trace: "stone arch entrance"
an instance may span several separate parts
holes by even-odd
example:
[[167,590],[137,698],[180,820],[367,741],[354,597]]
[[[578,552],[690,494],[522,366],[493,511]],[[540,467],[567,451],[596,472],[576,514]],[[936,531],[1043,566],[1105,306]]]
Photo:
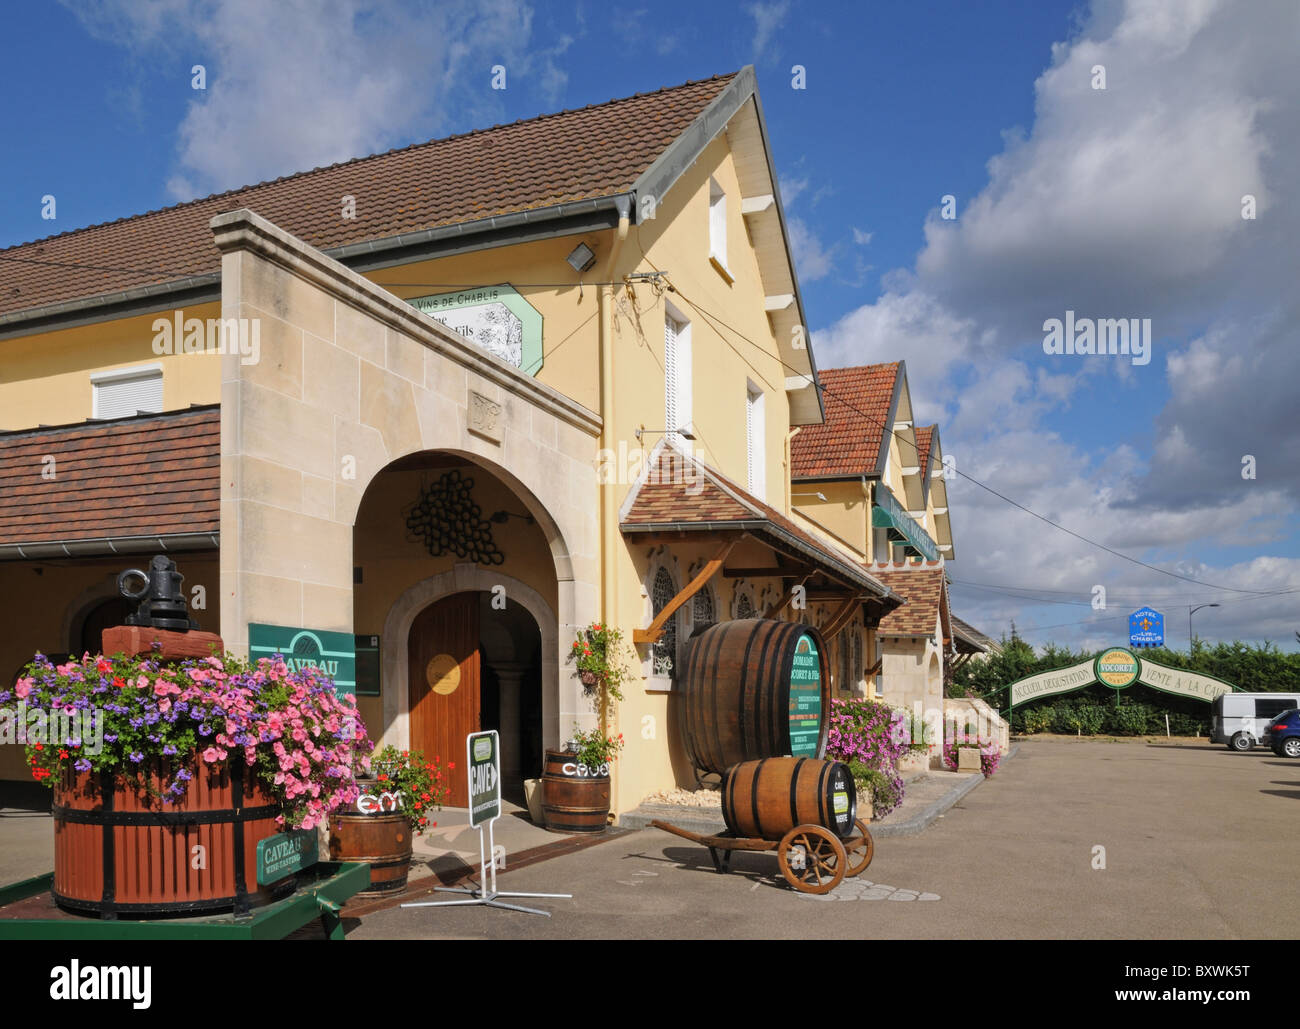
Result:
[[[394,603],[384,624],[381,660],[384,681],[396,687],[384,691],[384,741],[403,747],[417,745],[419,713],[411,711],[412,653],[420,653],[411,637],[419,619],[436,616],[439,601],[468,596],[477,604],[490,603],[496,586],[505,586],[506,607],[483,626],[477,618],[474,669],[481,716],[484,679],[488,679],[488,691],[497,693],[497,725],[482,726],[501,730],[503,778],[509,786],[537,770],[526,767],[531,753],[560,744],[560,662],[557,618],[544,598],[528,585],[496,570],[465,563],[425,579],[406,590]],[[524,698],[532,674],[537,675],[539,696],[537,734],[528,723],[529,704],[522,704],[511,713],[507,697]],[[536,657],[528,653],[530,630],[536,631]],[[463,760],[458,750],[452,760]]]

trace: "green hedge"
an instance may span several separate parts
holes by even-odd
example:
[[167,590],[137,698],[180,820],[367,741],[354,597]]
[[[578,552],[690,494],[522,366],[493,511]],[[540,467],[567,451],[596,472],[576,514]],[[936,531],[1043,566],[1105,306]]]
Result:
[[1121,698],[1121,702],[1099,703],[1089,700],[1059,700],[1055,703],[1019,708],[1014,713],[1012,728],[1014,732],[1028,734],[1047,732],[1075,735],[1163,735],[1166,730],[1165,715],[1169,717],[1169,731],[1174,736],[1208,736],[1209,714],[1208,704],[1200,714],[1168,710],[1161,705]]

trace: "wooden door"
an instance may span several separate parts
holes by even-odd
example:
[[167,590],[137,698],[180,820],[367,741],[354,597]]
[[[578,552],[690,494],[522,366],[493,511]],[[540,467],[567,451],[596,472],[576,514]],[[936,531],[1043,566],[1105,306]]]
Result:
[[[427,758],[438,757],[450,789],[449,806],[468,807],[468,789],[465,735],[480,728],[480,711],[478,595],[472,592],[452,595],[435,602],[414,618],[408,641],[411,748],[423,750]],[[455,770],[447,770],[450,762],[455,762]]]

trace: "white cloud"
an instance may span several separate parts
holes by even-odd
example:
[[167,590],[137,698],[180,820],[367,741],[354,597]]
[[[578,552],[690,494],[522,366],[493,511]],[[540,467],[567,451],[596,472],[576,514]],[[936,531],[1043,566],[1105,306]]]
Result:
[[501,119],[501,96],[490,87],[492,65],[505,65],[507,89],[529,89],[539,94],[539,110],[556,105],[568,79],[559,59],[573,40],[564,35],[547,47],[532,47],[532,8],[520,0],[459,1],[430,7],[400,0],[265,3],[260,0],[171,0],[147,5],[117,0],[76,12],[91,33],[130,48],[143,60],[163,55],[185,67],[206,65],[207,90],[195,93],[178,131],[177,165],[168,187],[179,200],[356,157],[440,134],[467,117],[477,124]]
[[755,21],[755,31],[752,44],[754,60],[761,58],[768,45],[783,21],[790,8],[789,0],[779,0],[779,2],[748,4],[744,9]]
[[874,234],[871,232],[864,231],[856,227],[852,227],[852,236],[855,244],[866,246],[870,244]]
[[830,272],[833,263],[832,252],[825,247],[802,219],[790,216],[787,220],[787,227],[796,270],[801,281],[814,281],[824,277]]

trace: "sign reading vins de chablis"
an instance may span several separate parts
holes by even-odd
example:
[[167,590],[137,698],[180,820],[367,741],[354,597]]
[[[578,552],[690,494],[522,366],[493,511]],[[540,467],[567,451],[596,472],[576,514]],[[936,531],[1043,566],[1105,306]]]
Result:
[[796,645],[790,674],[789,725],[791,756],[816,758],[821,734],[821,679],[820,656],[814,639],[806,634],[800,637]]
[[467,766],[469,770],[469,792],[470,826],[475,827],[500,817],[501,801],[501,788],[499,742],[497,730],[489,730],[467,734]]

